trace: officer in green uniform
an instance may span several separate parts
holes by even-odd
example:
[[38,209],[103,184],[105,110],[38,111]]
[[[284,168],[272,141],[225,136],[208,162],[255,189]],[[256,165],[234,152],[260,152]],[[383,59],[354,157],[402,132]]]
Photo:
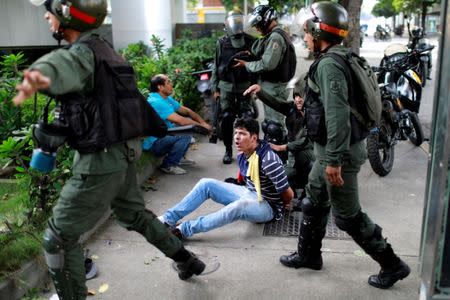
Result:
[[244,18],[242,14],[239,10],[234,10],[229,12],[225,21],[225,28],[227,35],[219,39],[217,43],[213,70],[211,79],[212,89],[215,99],[220,98],[220,103],[222,114],[221,125],[220,129],[225,147],[225,153],[223,160],[223,164],[230,164],[232,160],[233,126],[236,116],[241,117],[252,117],[252,100],[250,95],[244,97],[243,92],[254,82],[254,76],[250,74],[244,69],[232,68],[234,58],[239,57],[247,51],[249,51],[255,40],[252,36],[244,33]]
[[[139,232],[153,245],[178,263],[178,275],[182,280],[203,272],[205,266],[194,254],[186,250],[181,243],[152,212],[146,209],[136,178],[136,169],[135,162],[139,157],[138,153],[141,147],[140,140],[135,139],[110,145],[100,151],[89,153],[76,151],[73,164],[73,175],[66,183],[62,190],[46,229],[43,244],[46,261],[60,300],[73,299],[85,299],[87,294],[84,263],[82,250],[78,242],[81,235],[91,229],[110,207],[121,225],[127,229]],[[97,54],[83,41],[94,40],[105,48],[107,44],[91,31],[101,25],[107,13],[107,0],[31,0],[34,5],[45,5],[47,10],[45,17],[50,23],[51,30],[58,39],[65,39],[70,46],[56,50],[44,56],[31,65],[24,73],[24,79],[17,87],[19,92],[12,101],[18,106],[39,90],[55,96],[62,101],[70,95],[78,95],[92,101],[106,100],[89,97],[98,87],[94,75],[96,71],[95,57]],[[99,120],[94,118],[94,124],[98,125]],[[98,133],[91,129],[90,133]],[[116,53],[108,46],[111,52]]]
[[340,45],[348,31],[348,14],[342,6],[332,2],[316,2],[311,7],[312,16],[304,23],[305,39],[309,50],[315,54],[316,60],[309,70],[306,102],[307,132],[314,141],[314,151],[316,159],[309,177],[309,182],[306,188],[307,196],[302,202],[303,218],[300,228],[297,251],[289,255],[280,256],[280,262],[287,267],[300,268],[308,268],[317,270],[322,269],[321,242],[325,234],[328,215],[331,207],[336,218],[336,225],[342,230],[347,232],[364,251],[380,264],[381,270],[377,275],[369,276],[368,283],[376,288],[388,288],[410,274],[410,268],[394,252],[383,236],[381,227],[373,223],[367,215],[362,212],[358,196],[357,175],[366,158],[365,139],[355,140],[354,131],[358,129],[349,110],[348,97],[348,87],[351,83],[347,82],[343,67],[331,57],[321,59],[322,53],[331,52],[343,55],[347,49]]
[[[256,28],[263,36],[254,43],[251,50],[251,54],[255,56],[257,60],[251,61],[236,59],[235,67],[244,67],[250,72],[258,75],[258,83],[265,92],[271,96],[276,98],[280,101],[287,101],[288,95],[287,84],[294,74],[296,66],[296,61],[295,50],[288,36],[277,22],[277,12],[271,7],[267,5],[258,5],[252,12],[249,21],[249,25]],[[264,108],[265,112],[265,121],[274,121],[284,128],[284,115],[283,115],[265,104]]]

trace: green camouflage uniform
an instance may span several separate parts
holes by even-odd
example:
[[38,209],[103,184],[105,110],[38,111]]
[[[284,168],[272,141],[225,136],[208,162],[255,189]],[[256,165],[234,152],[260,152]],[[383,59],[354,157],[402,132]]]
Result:
[[[361,208],[359,200],[357,175],[366,159],[366,149],[364,140],[350,145],[351,132],[350,119],[350,111],[348,101],[348,88],[343,67],[331,57],[326,57],[319,62],[313,81],[308,80],[308,85],[313,91],[318,92],[325,111],[325,123],[327,134],[327,142],[325,146],[314,142],[314,153],[316,159],[310,174],[306,192],[312,203],[320,207],[324,211],[328,211],[331,205],[335,217],[345,220],[351,220],[356,217],[360,228],[352,228],[357,231],[354,235],[365,242],[364,250],[371,252],[379,252],[386,248],[386,243],[384,239],[371,238],[375,229],[375,225],[366,214],[361,212]],[[332,186],[326,178],[325,169],[327,165],[335,167],[341,166],[341,175],[344,181],[344,186]],[[322,216],[322,220],[318,225],[317,232],[325,232],[328,214]],[[328,52],[344,53],[347,49],[339,44],[330,48]]]
[[[246,64],[247,71],[258,74],[275,69],[281,62],[287,50],[286,42],[281,34],[273,32],[257,40],[252,47],[251,52],[255,57],[260,57],[260,60],[248,62]],[[286,88],[288,82],[270,82],[259,78],[258,83],[266,93],[280,101],[287,101],[288,96],[288,92]],[[285,116],[268,106],[264,104],[265,116],[265,120],[270,120],[278,122],[284,126],[284,117]],[[277,28],[281,28],[281,26],[277,26]]]
[[[119,224],[129,230],[133,230],[142,234],[148,241],[170,257],[182,248],[182,243],[174,236],[168,230],[156,217],[153,213],[145,209],[145,204],[136,179],[136,169],[135,162],[140,156],[130,157],[129,153],[140,153],[141,145],[140,140],[131,140],[125,143],[115,144],[99,152],[87,154],[75,153],[72,172],[73,176],[67,181],[53,210],[53,215],[49,221],[49,228],[58,235],[65,247],[64,261],[57,261],[58,257],[46,256],[50,271],[55,273],[59,269],[65,274],[68,284],[62,288],[77,295],[77,299],[85,299],[87,292],[85,281],[85,270],[82,249],[78,242],[81,235],[94,227],[100,218],[111,208]],[[78,42],[88,37],[92,33],[86,32],[68,49],[58,49],[44,56],[31,65],[30,69],[38,70],[44,75],[49,77],[52,83],[48,93],[60,95],[72,92],[90,93],[94,87],[94,53],[86,45]],[[60,286],[55,282],[57,290]]]

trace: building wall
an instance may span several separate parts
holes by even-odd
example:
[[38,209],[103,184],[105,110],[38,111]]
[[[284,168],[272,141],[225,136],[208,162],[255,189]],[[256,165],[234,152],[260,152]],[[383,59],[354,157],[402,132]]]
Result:
[[131,43],[135,43],[142,41],[150,46],[150,39],[152,34],[156,35],[163,40],[166,47],[172,47],[172,1],[162,0],[132,0],[128,1],[120,0],[111,0],[111,13],[113,34],[114,48],[121,49],[126,47]]
[[45,9],[42,7],[37,7],[30,4],[28,0],[0,0],[0,48],[11,47],[20,47],[39,46],[56,45],[56,41],[52,37],[49,31],[49,26],[47,22],[44,18]]

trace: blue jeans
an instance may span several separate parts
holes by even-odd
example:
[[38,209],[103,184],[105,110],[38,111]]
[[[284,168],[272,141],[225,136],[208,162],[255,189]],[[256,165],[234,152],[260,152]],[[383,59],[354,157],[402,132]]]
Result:
[[209,178],[202,178],[184,199],[173,207],[166,211],[163,217],[165,222],[172,226],[176,225],[177,221],[181,219],[196,209],[209,198],[218,203],[224,205],[224,207],[213,213],[198,218],[194,220],[189,220],[182,223],[180,227],[181,232],[184,237],[189,237],[196,233],[208,231],[220,227],[238,220],[244,220],[257,223],[271,221],[274,216],[273,210],[267,201],[258,202],[256,193],[252,192],[245,187]]
[[189,135],[185,135],[173,136],[167,135],[167,136],[160,138],[155,141],[149,150],[158,156],[166,155],[162,163],[161,167],[166,168],[173,166],[178,166],[181,160],[186,153],[188,149],[192,137]]

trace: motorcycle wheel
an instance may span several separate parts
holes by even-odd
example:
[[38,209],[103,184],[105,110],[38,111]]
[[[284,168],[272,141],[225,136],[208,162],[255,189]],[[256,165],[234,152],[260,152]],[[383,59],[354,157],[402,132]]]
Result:
[[423,131],[419,118],[417,114],[411,111],[410,118],[412,125],[411,131],[408,136],[409,140],[416,146],[420,146],[422,144],[423,140]]
[[367,152],[369,161],[371,166],[375,173],[381,176],[385,176],[390,173],[392,169],[394,160],[394,148],[387,139],[382,137],[389,137],[390,133],[387,127],[382,124],[379,129],[379,132],[375,133],[370,133],[367,139]]
[[422,83],[422,87],[425,87],[427,81],[428,73],[428,66],[423,62],[421,62],[420,65],[420,72]]

